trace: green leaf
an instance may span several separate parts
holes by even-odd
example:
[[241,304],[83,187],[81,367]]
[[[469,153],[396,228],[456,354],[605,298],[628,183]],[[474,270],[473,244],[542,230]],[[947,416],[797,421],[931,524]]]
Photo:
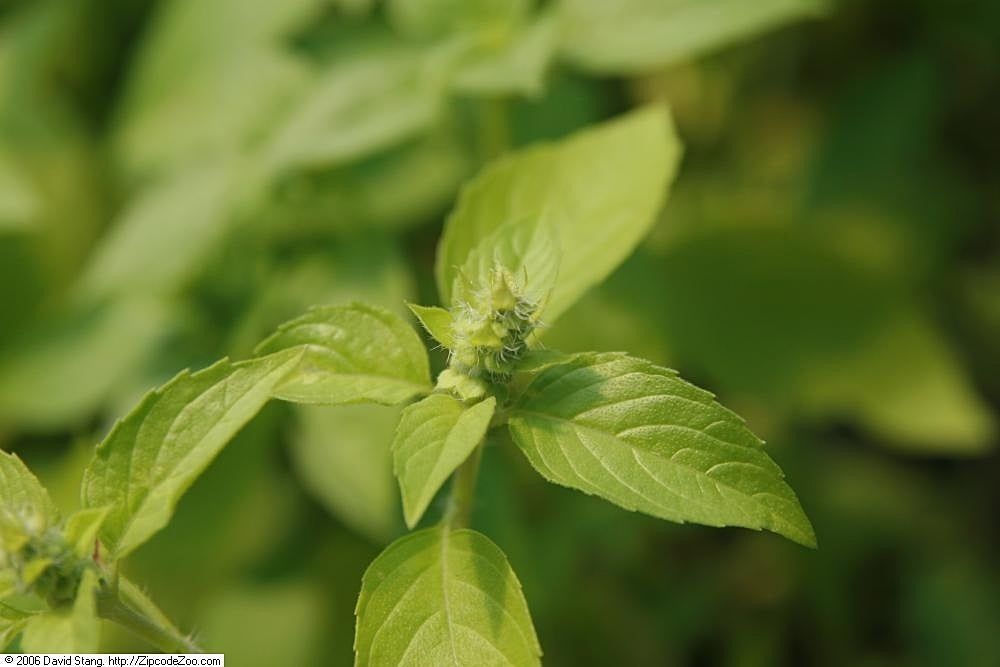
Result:
[[209,7],[199,0],[172,0],[156,5],[156,14],[130,63],[115,138],[116,153],[130,171],[143,174],[168,170],[183,161],[196,160],[243,148],[272,120],[274,115],[306,79],[307,64],[283,48],[282,39],[313,16],[323,3],[319,0],[288,0],[277,3],[267,0],[217,0]]
[[515,362],[515,371],[522,373],[535,373],[543,370],[551,366],[568,363],[579,355],[564,353],[556,350],[542,349],[533,349],[527,351],[523,356]]
[[230,219],[229,212],[233,165],[220,163],[203,165],[175,173],[153,184],[133,198],[95,250],[81,280],[81,291],[88,297],[101,297],[122,292],[145,294],[171,294],[191,280],[226,234]]
[[64,531],[66,540],[73,548],[76,554],[82,558],[88,558],[92,556],[99,531],[110,510],[110,507],[80,509],[67,519]]
[[0,233],[8,231],[21,231],[28,230],[34,227],[41,202],[39,194],[29,179],[0,151]]
[[479,293],[491,284],[491,277],[496,266],[501,265],[509,271],[514,279],[524,282],[523,296],[543,304],[549,297],[557,281],[561,254],[554,230],[556,224],[552,213],[546,212],[538,216],[521,220],[513,220],[498,227],[471,249],[452,286],[452,298],[454,302],[475,304]]
[[820,0],[646,0],[560,0],[558,6],[562,27],[562,50],[568,58],[581,67],[603,74],[627,74],[645,71],[695,57],[791,21],[820,14],[825,3]]
[[488,49],[484,52],[471,55],[467,61],[460,65],[454,76],[452,87],[455,91],[478,96],[516,94],[534,97],[543,93],[546,74],[556,50],[557,23],[553,15],[545,15],[529,25],[519,29],[501,46]]
[[528,13],[535,0],[391,0],[387,3],[388,17],[394,29],[407,36],[423,38],[435,38],[448,35],[490,30],[497,31],[507,29],[521,21]]
[[334,65],[309,89],[309,93],[295,105],[278,128],[266,149],[267,169],[272,172],[306,168],[328,168],[350,162],[401,143],[428,129],[436,119],[443,100],[444,84],[437,71],[437,62],[422,51],[397,49],[363,55]]
[[26,621],[20,647],[27,653],[94,653],[98,650],[100,623],[96,607],[96,592],[99,578],[93,569],[85,569],[81,579],[74,604],[70,608],[47,611],[32,616]]
[[399,482],[407,525],[412,528],[418,523],[432,500],[446,480],[468,457],[485,436],[496,405],[496,399],[491,397],[471,407],[446,394],[434,394],[406,408],[401,416],[393,443],[394,469]]
[[276,665],[315,665],[330,664],[329,654],[323,654],[329,640],[329,600],[318,580],[285,577],[278,581],[230,584],[208,597],[199,607],[199,634],[211,640],[211,650],[225,653],[227,661],[242,667],[272,667]]
[[354,405],[334,407],[297,406],[295,434],[290,443],[293,464],[304,486],[320,503],[345,524],[378,543],[386,544],[401,530],[400,503],[393,472],[390,446],[401,409],[376,405]]
[[454,337],[452,329],[453,323],[453,317],[450,311],[439,307],[431,307],[412,304],[407,303],[407,306],[431,336],[446,348],[454,348]]
[[[14,640],[22,631],[31,614],[7,605],[0,603],[0,653],[5,653]],[[0,599],[5,596],[0,593]]]
[[15,344],[10,345],[0,361],[0,421],[25,428],[49,430],[91,417],[159,342],[169,326],[171,314],[163,302],[143,297],[112,300],[99,306],[66,313],[43,321],[31,329]]
[[179,499],[227,443],[268,401],[279,384],[300,362],[305,354],[302,350],[291,350],[263,358],[235,364],[225,360],[196,373],[182,372],[164,386],[149,393],[131,413],[117,424],[99,446],[85,471],[82,486],[83,506],[88,508],[111,507],[100,534],[112,560],[124,557],[167,524]]
[[814,531],[777,465],[768,457],[761,444],[739,417],[714,401],[712,395],[679,379],[673,371],[617,353],[593,353],[543,371],[529,385],[512,410],[509,423],[513,438],[535,468],[549,481],[596,495],[627,509],[674,521],[771,530],[805,546],[815,546]]
[[39,521],[38,532],[42,532],[46,526],[54,524],[58,518],[58,512],[48,493],[17,455],[0,450],[0,511],[5,511],[24,518],[35,518]]
[[580,133],[558,143],[518,151],[489,166],[462,193],[456,207],[448,219],[437,251],[436,278],[444,304],[452,301],[454,279],[472,250],[504,224],[530,224],[547,214],[561,245],[559,276],[544,315],[551,322],[590,288],[608,276],[632,251],[653,225],[679,161],[680,147],[667,111],[661,106],[648,107]]
[[519,582],[500,549],[486,537],[472,530],[451,531],[447,526],[414,532],[394,542],[370,566],[364,575],[356,612],[355,664],[361,667],[409,664],[458,665],[539,665],[541,652]]
[[429,366],[426,351],[416,331],[400,317],[380,308],[357,303],[352,305],[314,308],[305,315],[282,326],[278,332],[258,346],[257,354],[264,354],[304,345],[302,364],[275,389],[275,397],[298,403],[333,405],[369,401],[389,405],[400,403],[431,389]]

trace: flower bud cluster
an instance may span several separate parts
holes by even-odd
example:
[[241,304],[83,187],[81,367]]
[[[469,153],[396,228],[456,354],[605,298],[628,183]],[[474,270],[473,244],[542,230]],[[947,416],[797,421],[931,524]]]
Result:
[[525,295],[522,285],[505,268],[498,266],[491,271],[488,284],[472,292],[472,298],[455,307],[452,331],[453,341],[448,369],[439,376],[439,386],[454,390],[464,398],[474,398],[485,393],[486,383],[503,384],[509,380],[516,362],[528,348],[528,338],[538,325],[539,303]]
[[65,606],[73,601],[84,570],[92,565],[90,561],[77,555],[59,528],[45,526],[44,521],[32,513],[22,512],[0,511],[0,576],[11,580],[21,594],[31,592],[46,600],[53,607]]

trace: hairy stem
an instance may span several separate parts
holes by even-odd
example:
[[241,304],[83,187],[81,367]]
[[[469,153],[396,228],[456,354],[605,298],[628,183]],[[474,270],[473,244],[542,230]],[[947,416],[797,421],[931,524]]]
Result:
[[121,625],[160,650],[169,653],[202,653],[200,647],[191,639],[181,633],[170,624],[138,610],[124,601],[115,587],[106,585],[101,587],[97,595],[97,608],[99,616]]
[[444,523],[453,529],[465,528],[469,526],[474,500],[477,479],[483,452],[484,442],[480,442],[469,457],[458,469],[454,474],[447,508],[444,517]]

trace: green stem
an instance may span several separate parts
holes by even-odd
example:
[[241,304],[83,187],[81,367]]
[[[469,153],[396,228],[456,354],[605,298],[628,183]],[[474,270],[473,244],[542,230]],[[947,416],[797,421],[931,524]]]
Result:
[[453,529],[465,528],[469,526],[474,499],[477,479],[483,452],[484,443],[480,442],[470,456],[458,469],[454,474],[447,509],[444,516],[444,524]]
[[121,625],[160,650],[169,653],[202,653],[201,649],[195,642],[167,624],[158,621],[128,605],[121,598],[117,589],[110,586],[103,586],[97,596],[97,608],[99,616]]

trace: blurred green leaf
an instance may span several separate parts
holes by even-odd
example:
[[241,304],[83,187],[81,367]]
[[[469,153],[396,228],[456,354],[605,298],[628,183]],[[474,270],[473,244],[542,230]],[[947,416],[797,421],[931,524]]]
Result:
[[365,573],[357,608],[356,664],[360,666],[405,664],[410,660],[429,663],[539,665],[541,652],[520,586],[503,553],[486,537],[472,530],[453,531],[446,526],[415,532],[394,542],[371,565]]
[[442,101],[444,82],[435,59],[423,50],[392,49],[369,53],[330,66],[308,90],[304,97],[293,105],[263,149],[266,168],[269,173],[280,173],[288,170],[337,166],[391,147],[416,136],[431,127],[437,118]]
[[797,19],[819,15],[825,4],[823,0],[656,0],[619,0],[615,2],[600,0],[559,0],[558,5],[562,29],[562,44],[565,55],[578,65],[602,74],[634,74],[700,56],[707,52]]
[[0,450],[0,511],[12,514],[25,520],[40,522],[38,528],[40,532],[57,521],[59,514],[48,493],[17,455]]
[[134,197],[94,252],[80,282],[80,290],[85,296],[93,298],[123,293],[170,294],[192,280],[220,241],[224,238],[231,219],[230,210],[234,173],[232,164],[209,164],[181,171],[151,186]]
[[998,422],[989,407],[977,393],[948,343],[926,317],[915,311],[903,311],[873,333],[871,339],[832,361],[807,368],[798,394],[806,411],[826,416],[849,415],[895,448],[912,453],[959,455],[983,454],[994,447]]
[[303,357],[301,365],[275,388],[274,396],[291,402],[331,405],[369,401],[390,405],[398,403],[430,390],[430,375],[426,351],[416,331],[401,318],[383,309],[361,304],[315,308],[305,315],[282,326],[278,332],[258,346],[257,355],[268,354],[291,348],[301,348]]
[[550,322],[595,284],[607,277],[634,249],[654,222],[680,158],[680,147],[664,107],[649,107],[580,133],[559,143],[518,151],[492,164],[464,189],[446,225],[437,250],[436,276],[443,303],[452,301],[455,273],[477,245],[503,224],[520,221],[531,223],[551,211],[560,214],[553,220],[562,248],[560,272],[545,313]]
[[455,33],[467,33],[479,30],[503,30],[519,22],[527,15],[535,0],[389,0],[387,4],[388,17],[394,28],[403,34],[415,37],[430,38],[440,37]]
[[307,21],[322,5],[318,0],[292,0],[285,2],[224,0],[208,6],[197,0],[172,0],[160,4],[148,36],[143,41],[127,83],[116,139],[121,158],[132,173],[160,171],[192,158],[214,157],[247,146],[305,81],[307,69],[281,50],[279,40]]
[[[8,648],[22,631],[30,615],[0,602],[0,652],[7,652]],[[5,597],[1,593],[0,598]]]
[[448,478],[469,456],[482,441],[489,426],[496,404],[496,398],[490,397],[470,407],[447,394],[433,394],[404,409],[398,425],[392,447],[395,474],[399,481],[406,522],[411,529],[418,523],[437,493]]
[[10,345],[0,360],[0,421],[32,429],[43,429],[82,420],[98,409],[111,393],[148,355],[169,327],[172,315],[161,303],[147,299],[120,299],[99,307],[72,312],[53,321],[45,320]]
[[320,641],[326,629],[322,593],[316,589],[314,582],[294,580],[287,582],[246,585],[237,585],[207,601],[202,613],[199,633],[213,649],[224,653],[233,663],[250,667],[269,667],[276,664],[303,665],[328,663],[319,653]]
[[40,205],[38,194],[33,186],[27,178],[17,170],[13,164],[0,153],[0,232],[9,231],[21,231],[31,229],[36,222],[35,216]]
[[567,364],[551,367],[539,374],[516,402],[509,422],[513,438],[535,468],[549,481],[597,495],[623,507],[677,522],[691,521],[714,526],[729,525],[771,530],[805,546],[816,546],[814,531],[778,466],[765,453],[761,441],[748,430],[743,420],[714,401],[712,395],[679,379],[675,372],[618,353],[580,355]]
[[82,495],[85,508],[111,507],[101,531],[101,539],[112,560],[122,558],[146,541],[169,522],[178,500],[227,443],[267,402],[278,385],[301,360],[302,350],[290,350],[266,358],[235,364],[225,360],[194,374],[184,371],[164,386],[147,395],[131,414],[119,421],[97,449],[84,474]]
[[399,515],[399,497],[392,471],[390,447],[400,412],[399,408],[369,405],[336,406],[336,408],[300,406],[296,409],[296,428],[290,444],[293,464],[306,489],[335,516],[351,528],[378,543],[387,543],[402,525]]
[[21,648],[27,653],[97,653],[100,636],[100,624],[96,607],[96,594],[98,579],[96,572],[89,568],[84,570],[76,595],[75,603],[69,608],[53,610],[33,615],[25,623],[21,644]]
[[490,45],[474,51],[459,67],[455,73],[452,87],[456,92],[478,96],[497,96],[517,94],[535,98],[542,94],[548,69],[555,55],[558,25],[554,16],[546,14],[518,30],[499,45]]

